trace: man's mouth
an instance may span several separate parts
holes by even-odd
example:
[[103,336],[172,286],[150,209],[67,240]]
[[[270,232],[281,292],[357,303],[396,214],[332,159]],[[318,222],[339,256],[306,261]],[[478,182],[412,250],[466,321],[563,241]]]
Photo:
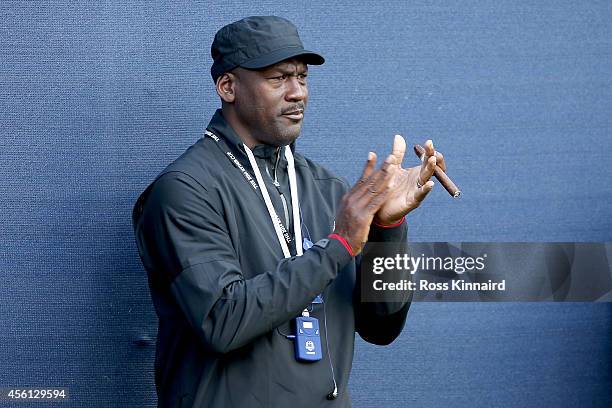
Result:
[[283,116],[285,116],[292,120],[298,121],[302,119],[303,119],[304,114],[304,110],[302,109],[298,109],[296,110],[284,113],[283,112]]

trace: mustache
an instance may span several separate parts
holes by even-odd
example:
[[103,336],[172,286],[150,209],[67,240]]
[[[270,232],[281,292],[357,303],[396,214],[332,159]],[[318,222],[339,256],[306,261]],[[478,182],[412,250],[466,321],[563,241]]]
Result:
[[289,107],[282,110],[281,113],[281,114],[285,114],[297,111],[301,111],[304,112],[305,110],[305,104],[300,102],[301,103],[297,103]]

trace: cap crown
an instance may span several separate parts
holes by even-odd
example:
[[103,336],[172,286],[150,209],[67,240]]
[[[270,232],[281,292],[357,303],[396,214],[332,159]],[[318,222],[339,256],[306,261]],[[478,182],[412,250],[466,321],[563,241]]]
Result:
[[231,70],[239,66],[252,69],[262,68],[273,64],[287,58],[295,56],[303,56],[309,59],[308,63],[321,64],[325,61],[320,55],[305,50],[295,25],[287,19],[275,16],[250,16],[222,27],[216,34],[211,47],[211,55],[214,61],[210,71],[214,81],[223,73]]

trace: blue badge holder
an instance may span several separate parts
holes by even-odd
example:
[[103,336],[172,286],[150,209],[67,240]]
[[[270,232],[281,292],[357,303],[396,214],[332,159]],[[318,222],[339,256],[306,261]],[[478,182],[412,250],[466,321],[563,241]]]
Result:
[[301,316],[294,319],[296,335],[294,345],[295,343],[295,352],[296,360],[306,362],[312,362],[322,360],[322,353],[320,333],[319,323],[318,318]]

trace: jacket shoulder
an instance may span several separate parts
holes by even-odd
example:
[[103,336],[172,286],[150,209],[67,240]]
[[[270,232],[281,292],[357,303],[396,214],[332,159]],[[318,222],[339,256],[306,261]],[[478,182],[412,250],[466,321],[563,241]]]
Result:
[[132,220],[134,224],[138,221],[147,202],[151,192],[156,187],[164,191],[164,195],[168,197],[172,197],[185,190],[185,187],[192,191],[211,191],[216,183],[219,173],[223,171],[218,157],[224,158],[218,152],[212,149],[218,149],[206,138],[201,138],[157,175],[156,177],[140,195],[133,209],[132,216]]
[[347,190],[351,187],[345,178],[335,174],[323,166],[298,153],[295,153],[296,159],[296,164],[307,167],[315,180],[321,184],[330,184],[342,189],[343,190]]
[[217,174],[223,171],[219,162],[220,155],[218,149],[209,138],[203,137],[191,146],[180,156],[159,173],[154,182],[167,173],[177,172],[185,174],[193,179],[205,189],[209,189],[215,182]]

